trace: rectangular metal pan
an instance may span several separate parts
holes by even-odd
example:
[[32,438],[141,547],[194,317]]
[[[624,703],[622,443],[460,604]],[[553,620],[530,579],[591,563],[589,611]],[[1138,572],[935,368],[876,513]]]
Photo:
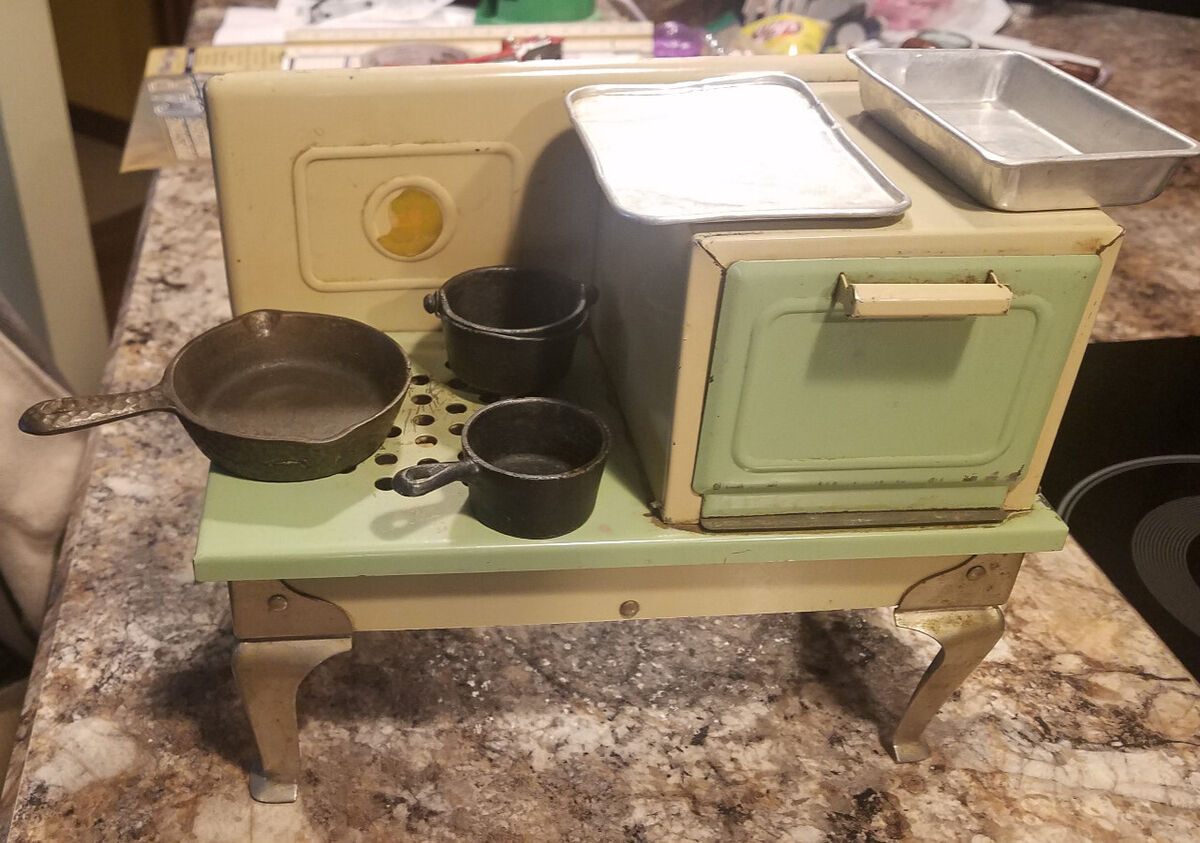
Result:
[[864,109],[984,204],[1004,210],[1025,211],[1136,204],[1159,195],[1183,160],[1200,152],[1196,142],[1073,77],[1025,54],[1007,50],[851,50],[847,56],[860,69],[860,90]]
[[912,202],[849,138],[804,82],[785,73],[749,73],[674,84],[596,85],[574,90],[565,98],[569,114],[591,158],[598,181],[612,205],[623,215],[651,224],[790,218],[866,218],[899,216]]

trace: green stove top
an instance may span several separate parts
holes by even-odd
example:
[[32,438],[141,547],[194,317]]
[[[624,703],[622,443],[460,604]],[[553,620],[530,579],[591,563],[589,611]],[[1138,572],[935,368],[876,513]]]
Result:
[[1066,536],[1066,525],[1043,503],[998,525],[858,529],[839,531],[712,533],[667,527],[650,516],[648,489],[616,411],[604,401],[606,390],[598,358],[587,343],[580,344],[571,376],[553,395],[593,408],[607,418],[614,434],[613,446],[593,515],[580,529],[557,539],[534,541],[507,537],[481,525],[466,510],[467,489],[459,483],[420,498],[404,498],[390,490],[390,477],[399,469],[424,459],[451,460],[459,453],[458,427],[485,402],[478,394],[452,384],[440,333],[393,333],[411,355],[415,377],[391,435],[374,456],[347,473],[304,483],[261,483],[210,472],[194,563],[197,581],[227,581],[629,567],[1027,552],[1060,549]]

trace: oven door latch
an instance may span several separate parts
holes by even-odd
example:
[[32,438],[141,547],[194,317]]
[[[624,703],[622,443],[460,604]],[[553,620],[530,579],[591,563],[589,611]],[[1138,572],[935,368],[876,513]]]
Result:
[[835,301],[844,307],[848,317],[866,319],[923,318],[946,318],[976,316],[1002,316],[1009,311],[1013,296],[1012,290],[998,280],[994,272],[989,270],[983,283],[856,283],[849,280],[845,273],[839,273]]

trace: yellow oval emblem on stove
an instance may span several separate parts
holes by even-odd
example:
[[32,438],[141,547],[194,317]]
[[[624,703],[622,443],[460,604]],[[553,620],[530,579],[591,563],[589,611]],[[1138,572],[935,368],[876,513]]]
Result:
[[387,233],[377,238],[379,244],[390,253],[407,258],[415,257],[429,250],[441,235],[444,225],[444,216],[438,200],[426,190],[410,187],[403,190],[391,200],[388,206],[388,220],[391,227]]

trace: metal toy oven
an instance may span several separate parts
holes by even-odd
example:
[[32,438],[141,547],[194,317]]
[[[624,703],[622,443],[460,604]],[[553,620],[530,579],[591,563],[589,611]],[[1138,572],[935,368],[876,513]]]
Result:
[[[352,631],[897,606],[897,623],[938,636],[947,653],[930,667],[891,742],[903,761],[923,757],[923,726],[1001,634],[1001,611],[1024,552],[1060,547],[1067,531],[1036,495],[1039,478],[1123,231],[1099,210],[1008,214],[984,209],[862,112],[855,70],[843,57],[669,59],[629,66],[574,63],[231,74],[209,82],[208,101],[229,281],[235,313],[268,307],[341,314],[392,332],[407,346],[424,381],[376,463],[405,465],[423,456],[453,458],[453,414],[435,422],[427,407],[462,413],[477,405],[449,389],[435,324],[421,298],[460,270],[504,263],[547,267],[598,285],[600,296],[591,327],[596,353],[584,348],[566,394],[615,404],[624,423],[593,522],[561,539],[528,543],[489,533],[461,512],[461,497],[413,504],[373,485],[369,469],[303,484],[254,484],[212,474],[196,558],[197,579],[230,581],[238,646],[235,668],[264,762],[253,793],[267,802],[294,798],[299,766],[293,694],[308,668],[348,646]],[[619,216],[605,201],[563,101],[571,91],[595,83],[671,82],[766,69],[803,77],[857,145],[913,201],[906,214],[886,220],[768,221],[648,225]],[[408,210],[420,223],[397,232],[397,213]],[[979,310],[980,290],[1007,307]]]
[[[884,524],[993,522],[1030,507],[1065,398],[1123,232],[1100,211],[1005,213],[983,209],[862,113],[854,69],[837,56],[783,59],[663,62],[641,67],[488,68],[232,75],[213,81],[209,93],[229,276],[235,313],[266,306],[344,314],[388,330],[430,329],[420,298],[453,274],[472,267],[506,263],[546,266],[595,283],[602,290],[592,330],[665,521],[722,530]],[[623,218],[604,201],[562,104],[572,88],[604,81],[671,81],[766,66],[804,76],[862,149],[913,201],[908,213],[887,221],[800,222],[790,221],[649,225]],[[436,198],[442,223],[414,255],[391,252],[379,240],[389,230],[388,202],[413,186]],[[972,315],[980,282],[1011,289],[1011,306],[1000,315]],[[885,289],[891,298],[883,308],[855,307],[855,301]]]

